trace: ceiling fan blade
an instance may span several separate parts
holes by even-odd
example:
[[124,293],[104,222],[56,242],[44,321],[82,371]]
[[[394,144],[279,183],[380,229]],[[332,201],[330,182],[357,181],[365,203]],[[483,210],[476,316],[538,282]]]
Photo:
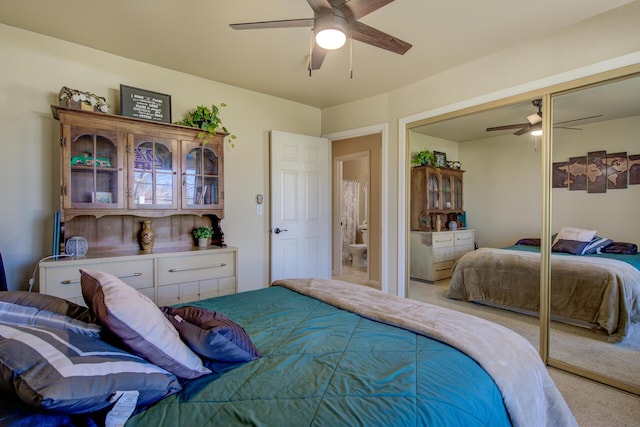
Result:
[[319,14],[324,12],[331,11],[332,7],[331,3],[327,0],[307,0],[307,2],[314,12]]
[[394,1],[395,0],[351,0],[347,1],[341,0],[330,0],[334,7],[337,7],[344,12],[348,8],[355,19],[361,18]]
[[244,23],[230,24],[231,28],[236,30],[257,29],[280,28],[308,27],[313,27],[314,23],[314,18],[309,18],[307,19],[300,19],[280,20],[272,21],[254,22]]
[[527,133],[531,130],[531,126],[529,124],[521,129],[513,133],[514,135],[518,135],[519,136]]
[[412,45],[376,29],[360,22],[354,21],[352,24],[351,33],[351,37],[356,40],[402,55],[408,51],[412,46]]
[[592,116],[584,117],[581,118],[563,121],[561,122],[554,123],[554,126],[559,124],[563,124],[572,122],[590,119],[600,117],[602,117],[602,115],[596,115]]
[[523,123],[519,124],[515,124],[500,126],[486,128],[486,131],[496,131],[503,130],[518,129],[530,126],[529,123]]
[[327,50],[321,48],[317,45],[314,45],[310,59],[308,70],[316,70],[320,68],[327,54]]

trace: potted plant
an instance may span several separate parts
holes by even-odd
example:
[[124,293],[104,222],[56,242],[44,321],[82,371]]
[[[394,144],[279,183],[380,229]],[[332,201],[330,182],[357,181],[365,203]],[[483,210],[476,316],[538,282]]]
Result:
[[201,226],[195,228],[192,233],[194,237],[198,243],[198,248],[204,248],[208,247],[209,241],[213,234],[212,228],[208,226]]
[[[219,131],[229,134],[229,130],[224,126],[219,114],[220,108],[226,106],[226,103],[221,103],[219,107],[214,104],[212,104],[210,108],[208,106],[200,105],[188,112],[186,116],[181,122],[177,122],[177,124],[193,127],[201,129],[198,137],[203,139],[204,144],[208,142],[208,139],[212,137]],[[236,139],[236,135],[230,134],[229,137],[229,143],[233,148],[235,145],[232,140]]]
[[411,161],[412,165],[416,166],[427,165],[433,166],[435,158],[433,153],[429,150],[423,150],[418,152],[413,155]]

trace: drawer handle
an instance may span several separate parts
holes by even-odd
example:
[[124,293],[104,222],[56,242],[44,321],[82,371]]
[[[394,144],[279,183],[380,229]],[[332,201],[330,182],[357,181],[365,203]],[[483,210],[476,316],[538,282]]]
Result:
[[167,271],[171,273],[189,271],[198,270],[212,268],[217,268],[224,267],[228,264],[224,263],[218,263],[220,264],[216,264],[207,266],[196,267],[184,268],[172,268]]
[[[134,277],[138,277],[142,276],[143,273],[137,272],[135,273],[120,276],[116,276],[117,278],[122,279]],[[64,280],[60,282],[62,285],[66,285],[80,283],[80,280]]]
[[472,238],[468,237],[466,238],[459,238],[456,240],[469,240]]

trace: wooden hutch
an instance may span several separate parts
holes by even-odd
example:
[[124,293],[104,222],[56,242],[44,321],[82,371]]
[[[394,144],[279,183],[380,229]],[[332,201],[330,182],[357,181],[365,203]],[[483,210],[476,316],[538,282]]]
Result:
[[[88,241],[89,250],[83,258],[65,258],[40,263],[40,292],[52,294],[83,303],[79,285],[79,268],[102,270],[119,276],[161,305],[184,302],[236,291],[236,249],[217,246],[202,250],[196,248],[191,233],[194,227],[216,225],[224,214],[224,194],[223,161],[225,134],[220,133],[203,141],[199,129],[166,123],[61,107],[52,106],[53,117],[60,121],[60,216],[64,237],[81,236]],[[155,241],[152,253],[139,250],[138,236],[143,220],[152,220]]]
[[[463,170],[450,168],[427,166],[416,166],[411,169],[411,194],[410,217],[411,234],[410,239],[410,277],[433,282],[451,277],[451,269],[455,261],[465,253],[474,249],[474,230],[459,227],[458,216],[464,212],[463,201]],[[453,220],[456,224],[455,229],[449,229],[449,224]]]

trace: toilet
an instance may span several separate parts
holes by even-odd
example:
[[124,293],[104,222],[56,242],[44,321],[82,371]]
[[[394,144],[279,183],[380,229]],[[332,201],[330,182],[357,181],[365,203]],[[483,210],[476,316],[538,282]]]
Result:
[[367,255],[368,239],[368,229],[367,224],[358,225],[357,229],[361,232],[361,234],[363,243],[359,243],[349,245],[349,250],[352,256],[352,267],[357,268],[366,269],[367,262],[366,259]]

